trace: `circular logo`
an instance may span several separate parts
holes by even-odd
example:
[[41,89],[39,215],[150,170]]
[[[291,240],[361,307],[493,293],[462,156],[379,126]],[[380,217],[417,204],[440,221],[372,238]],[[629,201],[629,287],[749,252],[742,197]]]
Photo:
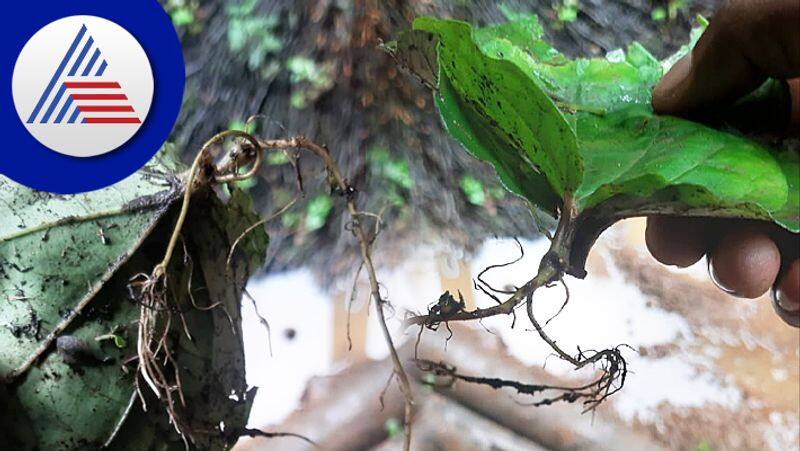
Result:
[[63,18],[48,24],[31,37],[23,48],[15,65],[12,81],[13,100],[20,119],[30,134],[43,145],[58,153],[75,157],[93,157],[113,151],[129,141],[145,122],[153,100],[154,86],[153,74],[148,57],[138,41],[126,30],[112,21],[99,17],[83,15]]
[[9,18],[0,29],[0,128],[4,139],[0,151],[0,184],[15,182],[36,190],[58,194],[77,194],[107,187],[130,176],[151,160],[167,140],[178,117],[183,98],[186,74],[180,41],[171,19],[157,0],[117,1],[78,0],[38,0],[34,2],[5,2],[4,16]]

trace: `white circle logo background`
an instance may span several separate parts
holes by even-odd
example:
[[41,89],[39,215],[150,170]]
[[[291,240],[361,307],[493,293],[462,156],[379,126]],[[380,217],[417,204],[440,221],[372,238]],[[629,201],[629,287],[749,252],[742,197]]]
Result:
[[[132,138],[144,123],[152,103],[154,90],[154,81],[149,59],[138,41],[128,32],[114,22],[95,16],[70,16],[53,22],[40,29],[25,45],[16,62],[12,82],[12,90],[15,106],[20,119],[32,136],[45,146],[56,152],[73,157],[92,157],[108,153],[120,147]],[[135,113],[127,113],[137,117],[141,123],[127,124],[44,123],[37,120],[30,124],[28,120],[79,32],[84,25],[88,28],[75,53],[79,53],[90,35],[94,40],[94,48],[99,49],[108,66],[101,77],[86,77],[86,81],[117,81],[120,86],[119,92],[127,96],[127,104],[133,107]],[[45,109],[58,90],[63,80],[75,78],[62,75],[45,102]],[[75,60],[74,55],[67,65],[66,73]],[[63,107],[60,103],[56,109],[56,114]]]

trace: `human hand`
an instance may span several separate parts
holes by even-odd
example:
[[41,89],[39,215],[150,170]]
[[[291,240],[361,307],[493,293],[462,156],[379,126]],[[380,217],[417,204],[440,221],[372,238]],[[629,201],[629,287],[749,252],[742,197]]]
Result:
[[[791,106],[775,115],[787,121],[777,125],[783,129],[800,130],[800,77],[800,53],[800,0],[731,0],[718,10],[706,31],[691,54],[678,61],[664,77],[653,92],[653,107],[657,113],[700,118],[710,112],[724,108],[756,88],[769,78],[788,80],[791,93]],[[648,219],[646,242],[651,254],[661,263],[683,267],[690,266],[707,254],[712,277],[720,288],[738,297],[757,298],[774,287],[773,305],[777,314],[787,323],[800,328],[800,237],[771,224],[755,221],[715,220],[695,218],[652,217]]]

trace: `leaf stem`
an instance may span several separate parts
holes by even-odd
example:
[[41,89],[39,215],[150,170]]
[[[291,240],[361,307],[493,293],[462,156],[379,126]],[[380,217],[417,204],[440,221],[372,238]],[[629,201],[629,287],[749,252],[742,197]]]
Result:
[[5,236],[0,236],[0,244],[41,232],[47,231],[55,228],[119,216],[137,212],[142,210],[153,209],[163,206],[163,202],[156,201],[151,203],[130,208],[125,207],[91,214],[82,216],[69,216],[58,220],[45,223],[32,227],[23,229]]
[[[198,153],[188,173],[185,187],[184,196],[179,216],[167,247],[164,258],[153,270],[154,280],[166,274],[166,269],[170,261],[172,256],[187,216],[192,194],[196,188],[195,181],[200,169],[201,164],[207,157],[208,150],[213,146],[227,138],[232,137],[245,139],[258,148],[258,143],[250,134],[235,130],[228,130],[217,134],[206,142]],[[252,169],[247,174],[239,176],[235,174],[224,180],[220,177],[216,182],[223,182],[240,180],[240,177],[249,178],[260,168],[260,158],[258,158]],[[232,159],[232,169],[235,170],[236,158]],[[261,155],[260,148],[257,154]]]
[[537,275],[515,291],[506,301],[488,308],[480,308],[470,311],[460,311],[446,315],[440,314],[432,314],[415,316],[408,319],[403,323],[405,328],[416,325],[430,326],[444,322],[477,320],[502,314],[512,314],[515,308],[528,298],[539,288],[561,278],[567,265],[570,244],[572,240],[575,209],[571,196],[567,196],[564,201],[561,215],[556,232],[551,241],[551,247],[542,260]]

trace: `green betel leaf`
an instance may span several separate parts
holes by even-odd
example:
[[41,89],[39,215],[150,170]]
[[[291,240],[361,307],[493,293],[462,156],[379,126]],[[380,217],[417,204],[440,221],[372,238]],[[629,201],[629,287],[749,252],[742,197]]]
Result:
[[[514,154],[518,164],[513,167],[502,164],[496,166],[507,172],[505,181],[520,172],[539,172],[549,185],[553,194],[559,197],[570,194],[580,185],[583,169],[575,134],[548,94],[539,88],[533,74],[523,70],[517,62],[526,51],[513,46],[508,53],[484,50],[480,47],[469,25],[461,22],[419,18],[414,23],[414,29],[435,34],[438,38],[438,63],[440,88],[445,78],[449,82],[454,99],[444,99],[437,102],[457,102],[464,106],[461,116],[472,124],[482,122],[482,129],[461,135],[476,137],[484,146],[489,145],[492,152]],[[543,194],[531,199],[539,204],[540,199],[549,199],[551,195]],[[500,35],[512,34],[508,29],[500,27],[495,30]],[[507,162],[511,158],[503,157],[495,160]],[[540,206],[552,211],[551,205]],[[512,35],[516,38],[520,35],[516,32]],[[481,150],[473,150],[477,155]],[[497,144],[503,144],[499,150]]]
[[[693,32],[691,43],[661,63],[636,42],[603,58],[569,60],[542,39],[543,33],[535,17],[520,17],[508,24],[478,29],[457,21],[418,18],[413,28],[435,34],[439,42],[436,55],[439,68],[436,102],[448,131],[475,156],[493,164],[506,187],[545,210],[554,211],[553,195],[558,206],[567,195],[579,214],[575,222],[591,224],[590,241],[605,227],[624,217],[659,214],[760,219],[773,221],[791,231],[800,232],[800,202],[798,195],[798,153],[785,149],[770,148],[742,136],[678,118],[655,115],[650,107],[652,91],[664,72],[679,57],[688,53],[702,32],[702,27]],[[410,38],[400,36],[400,43]]]
[[501,138],[492,127],[486,124],[474,109],[464,105],[446,77],[442,77],[439,83],[439,89],[434,99],[441,114],[447,131],[455,138],[476,158],[490,163],[496,170],[503,184],[508,190],[521,196],[543,210],[554,213],[560,201],[560,196],[556,195],[544,176],[535,169],[530,161],[520,152]]

